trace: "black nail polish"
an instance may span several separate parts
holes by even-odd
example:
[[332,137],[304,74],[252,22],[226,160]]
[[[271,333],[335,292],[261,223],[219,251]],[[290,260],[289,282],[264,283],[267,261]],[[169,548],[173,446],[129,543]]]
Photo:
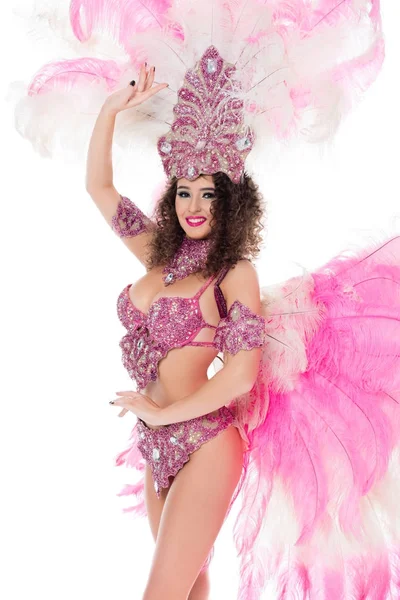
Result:
[[135,84],[135,80],[132,80],[130,83],[131,86],[134,86]]
[[110,404],[114,404],[114,401],[112,400],[109,401]]

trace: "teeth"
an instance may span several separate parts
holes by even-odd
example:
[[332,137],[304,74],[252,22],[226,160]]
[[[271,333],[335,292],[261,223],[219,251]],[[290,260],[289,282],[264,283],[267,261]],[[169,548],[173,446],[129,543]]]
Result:
[[196,219],[188,219],[189,222],[192,222],[197,223],[202,221],[206,221],[204,220],[206,219],[200,218]]

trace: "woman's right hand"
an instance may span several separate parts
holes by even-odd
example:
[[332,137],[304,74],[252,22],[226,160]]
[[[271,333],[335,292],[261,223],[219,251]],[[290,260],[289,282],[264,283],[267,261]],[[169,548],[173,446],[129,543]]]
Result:
[[150,67],[148,71],[146,71],[146,66],[143,64],[140,70],[139,80],[133,87],[130,83],[128,86],[116,91],[109,95],[103,105],[103,109],[116,114],[122,111],[139,105],[152,96],[168,86],[170,84],[164,83],[158,84],[153,87],[155,67]]

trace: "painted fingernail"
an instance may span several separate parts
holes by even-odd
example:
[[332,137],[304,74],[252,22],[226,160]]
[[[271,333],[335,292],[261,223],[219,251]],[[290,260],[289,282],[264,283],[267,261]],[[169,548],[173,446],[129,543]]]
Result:
[[136,80],[132,80],[130,83],[131,86],[134,86],[136,82],[134,81]]
[[114,404],[114,400],[110,400],[109,403],[110,404]]

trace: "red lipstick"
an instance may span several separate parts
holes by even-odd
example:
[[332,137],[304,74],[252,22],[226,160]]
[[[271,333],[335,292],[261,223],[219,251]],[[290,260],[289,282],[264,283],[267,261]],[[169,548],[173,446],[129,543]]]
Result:
[[202,217],[189,217],[185,219],[187,220],[186,221],[190,227],[196,227],[202,225],[206,220],[206,218]]

